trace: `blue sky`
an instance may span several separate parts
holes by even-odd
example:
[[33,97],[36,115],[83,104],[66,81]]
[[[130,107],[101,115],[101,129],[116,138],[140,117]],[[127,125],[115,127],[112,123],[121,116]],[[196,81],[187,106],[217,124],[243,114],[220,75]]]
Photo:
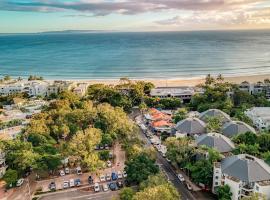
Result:
[[270,28],[270,0],[0,0],[0,33],[14,33],[37,32],[50,31],[73,30],[108,30],[131,31],[140,31],[199,30],[240,29],[249,29]]

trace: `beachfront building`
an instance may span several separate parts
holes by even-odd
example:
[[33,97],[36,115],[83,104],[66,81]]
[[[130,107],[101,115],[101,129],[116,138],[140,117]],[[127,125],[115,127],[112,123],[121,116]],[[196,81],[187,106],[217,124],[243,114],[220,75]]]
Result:
[[47,94],[45,95],[49,96],[53,94],[57,94],[63,91],[70,91],[74,88],[76,87],[76,82],[68,81],[54,81],[53,83],[49,85],[47,89]]
[[183,101],[190,101],[192,96],[196,93],[197,93],[196,89],[192,87],[158,87],[153,89],[152,89],[150,93],[150,96],[154,97],[163,98],[173,97],[181,99]]
[[252,121],[255,127],[261,131],[264,130],[270,130],[270,107],[253,107],[253,108],[246,110],[245,113]]
[[199,116],[199,119],[205,122],[207,122],[208,118],[211,117],[217,117],[221,119],[222,123],[226,123],[231,121],[230,116],[226,113],[218,109],[210,109],[206,111],[201,113]]
[[5,160],[5,153],[4,152],[0,150],[0,180],[4,175],[8,166],[6,165]]
[[206,126],[205,122],[204,122],[199,119],[194,117],[195,118],[187,118],[178,122],[174,128],[176,131],[175,135],[177,136],[175,137],[187,136],[202,135],[200,134],[206,133]]
[[81,97],[85,95],[87,91],[89,84],[85,83],[79,83],[73,90],[73,92],[77,95]]
[[239,134],[249,132],[256,133],[255,129],[249,125],[241,121],[231,121],[226,123],[225,123],[222,128],[222,134],[230,138],[234,136],[239,135]]
[[205,146],[211,148],[212,148],[223,154],[225,154],[231,152],[235,147],[233,143],[230,139],[223,135],[218,133],[208,133],[198,136],[196,139],[196,145],[199,146]]
[[239,89],[242,91],[248,92],[248,93],[253,95],[254,94],[258,94],[263,93],[267,99],[270,99],[270,85],[269,83],[265,83],[258,81],[260,82],[254,83],[250,83],[246,81],[245,81],[240,84],[239,85]]
[[213,183],[212,192],[216,194],[218,187],[224,185],[228,185],[232,194],[232,200],[240,200],[241,198],[250,196],[254,193],[257,193],[261,195],[266,197],[266,199],[270,199],[270,167],[262,160],[253,156],[245,154],[239,154],[241,155],[236,155],[225,158],[220,162],[214,163],[213,176]]

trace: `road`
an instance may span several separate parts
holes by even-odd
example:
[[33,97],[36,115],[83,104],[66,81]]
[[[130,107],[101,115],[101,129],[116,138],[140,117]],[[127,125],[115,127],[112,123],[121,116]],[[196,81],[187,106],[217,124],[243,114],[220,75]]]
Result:
[[56,193],[41,197],[40,200],[79,200],[110,200],[114,197],[117,197],[119,193],[119,191],[117,191],[111,192],[113,191],[95,193],[81,190],[77,190],[75,191],[68,191],[60,193]]
[[[184,200],[215,200],[214,196],[209,193],[203,192],[201,191],[197,192],[193,192],[189,191],[186,187],[178,178],[171,166],[170,163],[157,152],[157,163],[163,170],[167,175],[169,179],[176,188],[181,195],[181,199]],[[152,146],[151,142],[149,140],[142,131],[140,131],[141,133],[140,135],[141,137],[145,142],[146,147],[148,147]],[[135,119],[135,117],[140,115],[140,112],[137,110],[133,110],[132,115],[129,116]]]

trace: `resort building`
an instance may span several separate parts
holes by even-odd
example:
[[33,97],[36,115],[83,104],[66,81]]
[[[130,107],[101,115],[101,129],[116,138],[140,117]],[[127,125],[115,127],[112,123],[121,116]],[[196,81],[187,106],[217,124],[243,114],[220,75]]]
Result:
[[239,85],[239,89],[242,91],[248,92],[248,93],[253,95],[254,94],[258,94],[263,93],[267,99],[270,99],[270,84],[261,82],[253,83],[255,84],[251,83],[250,83],[246,81],[245,81],[240,84]]
[[173,97],[178,98],[184,101],[190,101],[192,96],[196,93],[199,93],[194,89],[196,88],[190,87],[159,87],[152,89],[150,93],[150,96],[154,97],[163,98]]
[[199,146],[205,146],[211,148],[212,148],[223,154],[231,152],[235,147],[233,143],[230,139],[225,136],[218,133],[207,133],[209,134],[204,134],[197,137],[196,140],[196,145]]
[[218,187],[224,185],[228,185],[232,194],[231,200],[239,200],[244,197],[250,197],[253,193],[257,193],[260,195],[265,196],[268,200],[270,197],[270,167],[262,160],[250,155],[244,154],[239,154],[241,155],[236,155],[225,158],[220,162],[214,163],[213,176],[213,183],[212,192],[216,193]]
[[222,128],[222,134],[230,138],[239,134],[249,132],[256,133],[255,129],[249,125],[241,121],[232,121],[224,124]]
[[89,84],[85,83],[81,83],[77,85],[78,86],[74,88],[73,91],[75,94],[81,97],[85,95],[87,91]]
[[217,117],[221,119],[222,123],[226,123],[231,121],[230,116],[226,113],[220,110],[216,109],[210,109],[204,112],[199,115],[199,119],[205,122],[207,122],[208,118],[211,117]]
[[177,123],[175,127],[176,132],[176,136],[180,136],[180,135],[184,136],[188,136],[199,135],[205,133],[206,133],[206,124],[204,122],[197,118],[189,118],[182,120]]
[[6,165],[5,160],[5,153],[4,152],[0,150],[0,180],[4,175],[8,166]]
[[246,117],[247,115],[252,121],[255,127],[261,131],[264,130],[269,130],[270,128],[270,107],[254,107],[250,109],[249,108],[246,112],[245,110]]

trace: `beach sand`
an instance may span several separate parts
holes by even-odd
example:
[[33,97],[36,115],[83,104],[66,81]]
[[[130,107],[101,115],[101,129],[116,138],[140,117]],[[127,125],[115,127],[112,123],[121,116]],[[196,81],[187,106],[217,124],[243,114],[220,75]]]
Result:
[[[204,83],[205,78],[193,78],[181,79],[174,78],[170,79],[132,79],[133,81],[140,80],[152,82],[157,87],[167,87],[186,86],[195,86],[201,83]],[[264,81],[264,79],[269,78],[270,80],[270,74],[265,74],[267,75],[256,75],[244,76],[224,77],[226,81],[234,83],[240,83],[244,81],[247,81],[251,83],[255,83],[259,81]],[[95,84],[99,83],[111,85],[119,84],[121,82],[118,80],[109,80],[103,79],[105,80],[78,80],[75,82],[86,82],[90,84]]]

